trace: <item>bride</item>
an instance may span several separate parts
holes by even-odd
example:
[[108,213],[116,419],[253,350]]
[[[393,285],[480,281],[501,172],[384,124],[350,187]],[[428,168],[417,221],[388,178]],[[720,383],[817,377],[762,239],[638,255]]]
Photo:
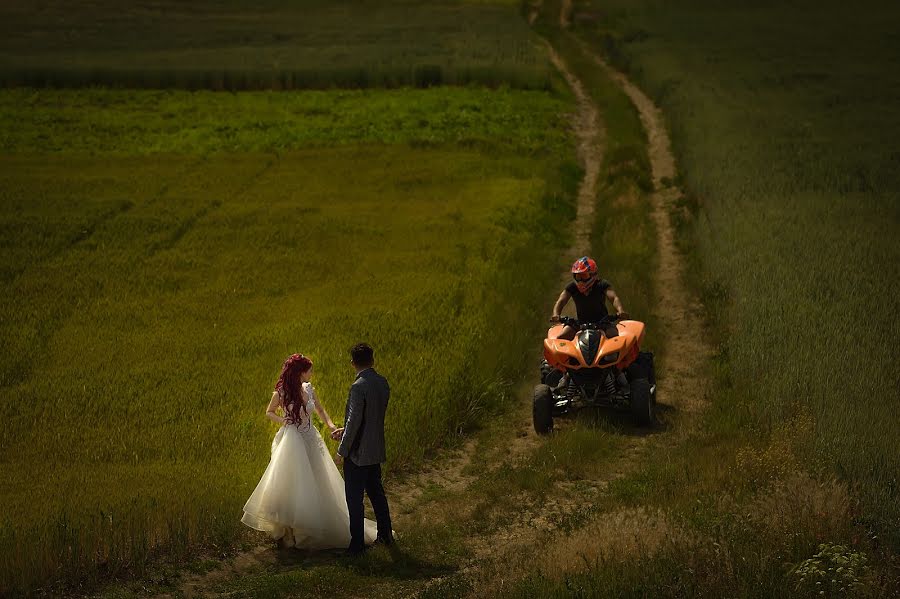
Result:
[[[282,425],[273,441],[270,462],[256,488],[244,506],[242,522],[252,528],[267,533],[282,546],[315,549],[346,548],[350,542],[349,517],[344,490],[344,483],[318,431],[311,423],[310,411],[315,411],[333,433],[337,428],[319,401],[311,382],[312,361],[301,354],[293,354],[284,363],[266,412],[268,418]],[[376,539],[376,524],[368,518],[365,522],[366,543],[370,543]],[[276,411],[280,408],[284,416],[279,416]]]

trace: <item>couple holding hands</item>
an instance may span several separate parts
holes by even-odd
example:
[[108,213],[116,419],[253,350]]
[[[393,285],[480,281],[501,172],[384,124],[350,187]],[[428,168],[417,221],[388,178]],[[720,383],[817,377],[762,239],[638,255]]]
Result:
[[[351,363],[356,371],[356,378],[350,388],[343,428],[337,428],[319,401],[311,381],[313,365],[309,358],[300,354],[291,355],[284,363],[266,412],[268,418],[282,425],[273,441],[270,462],[256,488],[244,506],[242,522],[250,527],[267,533],[282,546],[313,549],[346,548],[349,555],[361,554],[369,543],[394,543],[389,509],[381,478],[381,465],[385,460],[384,423],[390,392],[386,379],[375,371],[373,349],[365,343],[359,343],[350,350]],[[343,480],[319,432],[311,423],[312,410],[329,427],[332,439],[340,440],[337,459],[343,466]],[[363,495],[369,496],[377,523],[364,518]]]

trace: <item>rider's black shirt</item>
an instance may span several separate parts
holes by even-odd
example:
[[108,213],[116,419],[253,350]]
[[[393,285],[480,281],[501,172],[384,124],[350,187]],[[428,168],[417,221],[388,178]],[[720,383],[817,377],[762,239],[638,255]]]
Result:
[[596,282],[591,288],[586,295],[581,293],[578,289],[577,285],[574,281],[568,284],[565,289],[570,295],[574,301],[576,306],[577,318],[580,322],[597,322],[608,316],[608,311],[606,305],[606,292],[612,286],[608,281],[601,279]]

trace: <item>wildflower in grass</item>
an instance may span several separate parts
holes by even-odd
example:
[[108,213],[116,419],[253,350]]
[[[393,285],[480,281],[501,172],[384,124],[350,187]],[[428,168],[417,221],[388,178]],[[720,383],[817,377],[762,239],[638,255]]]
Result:
[[825,596],[845,596],[850,593],[861,594],[866,590],[865,579],[869,572],[868,560],[865,554],[853,550],[844,545],[825,543],[818,545],[818,553],[802,562],[792,569],[790,574],[794,582],[795,590]]

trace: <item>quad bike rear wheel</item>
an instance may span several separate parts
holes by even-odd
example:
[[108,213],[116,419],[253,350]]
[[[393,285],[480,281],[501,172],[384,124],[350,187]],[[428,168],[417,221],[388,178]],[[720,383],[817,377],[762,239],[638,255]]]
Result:
[[638,378],[630,381],[630,405],[632,417],[635,425],[642,426],[648,426],[652,424],[655,418],[655,399],[654,395],[651,391],[651,384],[649,380],[645,378]]
[[542,384],[535,387],[533,401],[533,421],[535,432],[541,435],[549,434],[553,428],[553,417],[552,413],[553,401],[552,389],[547,385]]

